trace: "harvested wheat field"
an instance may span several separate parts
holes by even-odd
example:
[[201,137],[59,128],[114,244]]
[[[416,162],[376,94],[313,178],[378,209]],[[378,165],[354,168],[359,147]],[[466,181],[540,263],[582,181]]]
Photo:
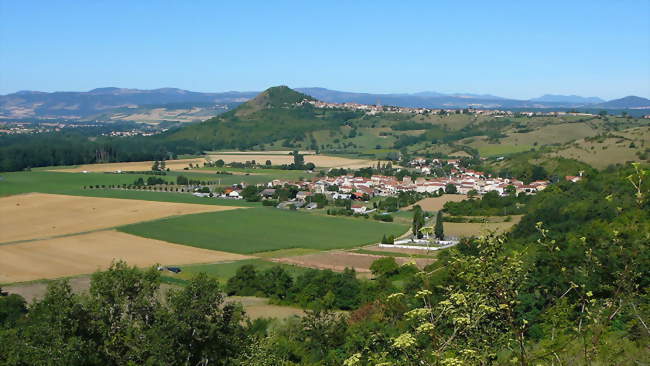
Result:
[[444,222],[444,231],[445,235],[460,237],[477,236],[484,234],[490,231],[495,231],[501,233],[508,231],[521,220],[522,215],[513,215],[511,221],[507,222],[470,223],[460,223]]
[[[369,273],[371,264],[376,260],[385,257],[380,255],[365,254],[342,251],[331,251],[307,255],[272,259],[272,261],[305,267],[320,269],[329,269],[335,271],[342,271],[346,268],[354,268],[356,272],[365,273]],[[410,258],[396,257],[395,260],[401,265],[414,261],[416,265],[421,268],[436,260],[432,258]]]
[[[52,169],[53,171],[60,172],[71,172],[75,173],[82,172],[104,172],[127,171],[150,171],[154,162],[152,161],[143,161],[141,162],[106,163],[102,164],[87,164],[78,166],[74,168]],[[194,165],[199,164],[201,167],[206,160],[203,158],[196,158],[192,159],[166,160],[165,163],[166,167],[173,171],[181,171],[190,164]]]
[[[226,163],[239,162],[243,163],[247,161],[255,160],[256,163],[263,164],[269,159],[273,165],[291,164],[294,160],[292,155],[280,155],[272,153],[244,154],[222,154],[212,154],[208,157],[214,161],[221,159]],[[332,167],[341,168],[361,168],[375,165],[374,160],[356,159],[352,159],[348,158],[323,155],[305,155],[304,158],[306,163],[310,162],[315,164],[318,168],[328,168]]]
[[[467,195],[449,194],[445,194],[439,197],[426,198],[415,203],[414,205],[420,205],[423,210],[428,211],[437,211],[441,210],[446,202],[459,202],[467,199]],[[407,207],[409,210],[413,205]]]
[[0,243],[50,238],[57,236],[80,233],[172,216],[179,215],[236,209],[237,207],[134,200],[33,193],[29,194],[9,196],[0,198]]
[[239,260],[251,258],[247,256],[174,244],[158,240],[145,238],[110,230],[91,233],[15,244],[0,245],[0,283],[20,282],[41,279],[50,279],[91,273],[98,270],[107,268],[113,260],[124,260],[130,265],[145,267],[157,264],[176,264],[204,263]]

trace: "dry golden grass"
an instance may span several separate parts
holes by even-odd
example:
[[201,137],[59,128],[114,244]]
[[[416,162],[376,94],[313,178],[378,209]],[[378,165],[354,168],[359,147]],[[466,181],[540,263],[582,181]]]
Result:
[[[222,151],[208,152],[208,154],[214,154],[218,155],[220,154],[229,155],[266,155],[264,154],[273,155],[287,155],[293,152],[291,150],[272,150],[268,151]],[[309,150],[300,150],[299,153],[305,155],[311,155],[315,154],[315,151]]]
[[499,222],[477,223],[458,223],[444,222],[444,235],[461,237],[476,236],[484,234],[489,231],[504,232],[508,231],[521,220],[522,215],[513,215],[511,222]]
[[262,318],[276,318],[283,319],[295,316],[300,316],[304,315],[304,311],[298,308],[294,307],[269,304],[269,299],[249,296],[230,296],[226,298],[226,302],[233,303],[241,303],[248,316],[253,319]]
[[[467,199],[467,195],[449,194],[444,194],[443,196],[431,198],[426,198],[422,200],[415,203],[415,205],[420,205],[423,210],[428,211],[437,211],[441,210],[446,202],[459,202]],[[413,205],[406,207],[406,209],[410,209]]]
[[48,238],[58,236],[85,232],[171,216],[236,209],[237,207],[133,200],[32,193],[30,194],[9,196],[0,198],[0,243]]
[[130,265],[145,267],[157,264],[183,264],[241,260],[251,257],[241,255],[174,244],[152,239],[144,238],[112,230],[15,244],[0,245],[0,283],[5,283],[58,278],[90,273],[107,268],[113,260],[124,260]]
[[[266,154],[262,153],[255,154],[251,153],[243,154],[225,154],[212,154],[208,157],[214,161],[221,159],[226,163],[239,162],[244,162],[254,160],[259,164],[263,164],[270,159],[273,165],[280,165],[293,163],[293,156],[289,155],[280,155],[273,153]],[[373,160],[353,159],[348,158],[322,155],[306,155],[304,158],[306,163],[309,162],[313,163],[320,168],[328,168],[332,167],[341,168],[361,168],[371,166],[375,164]]]
[[[144,161],[142,162],[130,162],[116,163],[94,164],[86,164],[73,168],[57,169],[53,169],[54,171],[59,172],[100,172],[131,171],[150,171],[154,161]],[[180,171],[187,167],[190,163],[194,165],[198,164],[202,167],[205,160],[204,158],[195,158],[191,159],[187,159],[169,160],[165,161],[166,167],[173,171]]]

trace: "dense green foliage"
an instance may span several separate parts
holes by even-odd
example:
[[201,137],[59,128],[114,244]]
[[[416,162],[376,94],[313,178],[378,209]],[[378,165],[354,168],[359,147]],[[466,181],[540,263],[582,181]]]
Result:
[[[363,297],[361,281],[356,278],[356,272],[352,269],[347,269],[342,273],[333,272],[329,270],[321,271],[309,269],[298,275],[295,279],[282,266],[275,266],[259,273],[253,265],[244,265],[238,269],[235,275],[227,281],[226,291],[229,295],[237,295],[244,296],[259,295],[272,298],[278,302],[288,304],[296,304],[306,308],[316,308],[323,307],[347,310],[358,308]],[[366,294],[366,298],[370,297]]]
[[494,191],[488,193],[479,198],[469,199],[458,202],[446,202],[444,206],[444,211],[450,215],[459,216],[505,216],[525,213],[527,203],[532,199],[531,195],[522,194],[518,195],[512,194],[505,196],[499,196],[498,192]]
[[436,216],[436,220],[434,228],[434,236],[439,240],[444,240],[445,237],[444,232],[443,215],[442,211],[438,211]]
[[0,171],[17,171],[35,167],[62,165],[75,165],[93,163],[139,161],[174,158],[176,152],[183,153],[182,149],[175,144],[141,137],[123,138],[95,137],[86,133],[81,129],[76,129],[69,131],[24,135],[0,135]]
[[160,278],[158,272],[153,269],[144,272],[127,266],[123,263],[116,263],[107,271],[93,275],[90,291],[88,295],[75,295],[67,282],[56,282],[50,285],[44,298],[32,304],[27,315],[17,320],[14,326],[0,328],[0,362],[4,365],[172,365],[195,365],[199,364],[234,365],[237,358],[241,356],[247,341],[246,331],[242,323],[243,313],[239,305],[225,304],[217,282],[201,275],[194,278],[185,288],[169,291],[161,300],[159,290]]

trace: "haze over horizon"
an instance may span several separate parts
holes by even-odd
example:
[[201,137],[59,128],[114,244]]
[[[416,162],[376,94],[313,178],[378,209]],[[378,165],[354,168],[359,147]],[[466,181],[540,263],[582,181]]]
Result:
[[43,1],[23,3],[0,0],[0,95],[22,90],[53,91],[86,91],[101,87],[151,89],[170,87],[202,92],[259,91],[275,85],[288,85],[292,87],[321,87],[335,90],[370,93],[407,93],[424,92],[489,94],[511,99],[531,99],[546,94],[576,95],[609,100],[633,95],[650,98],[650,1],[628,1],[616,3],[590,1],[529,3],[498,5],[476,2],[457,4],[362,2],[338,6],[285,2],[276,3],[254,2],[243,4],[198,2],[81,3],[66,1],[55,4]]

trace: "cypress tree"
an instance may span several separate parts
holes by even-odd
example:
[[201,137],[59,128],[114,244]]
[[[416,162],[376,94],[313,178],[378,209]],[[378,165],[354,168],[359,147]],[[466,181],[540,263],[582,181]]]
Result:
[[444,240],[444,233],[443,224],[442,211],[438,211],[436,218],[436,221],[434,229],[434,233],[436,238],[440,240]]
[[415,207],[414,205],[414,210],[412,224],[412,228],[413,234],[417,236],[417,238],[422,238],[422,234],[420,230],[424,225],[424,215],[422,210],[420,206],[416,205]]

